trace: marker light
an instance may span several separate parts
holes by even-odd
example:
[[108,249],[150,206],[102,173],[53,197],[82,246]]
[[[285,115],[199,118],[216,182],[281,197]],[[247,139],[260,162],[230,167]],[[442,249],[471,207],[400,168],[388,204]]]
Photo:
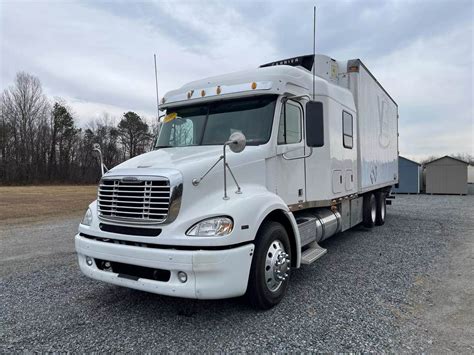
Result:
[[201,96],[204,97],[206,94],[205,90],[202,90],[201,92]]
[[257,87],[257,83],[256,82],[252,82],[251,87],[254,91]]
[[216,93],[217,95],[221,94],[222,91],[220,86],[217,86]]
[[92,224],[93,216],[92,212],[90,208],[88,208],[84,216],[82,222],[81,220],[81,224],[88,226],[90,226]]

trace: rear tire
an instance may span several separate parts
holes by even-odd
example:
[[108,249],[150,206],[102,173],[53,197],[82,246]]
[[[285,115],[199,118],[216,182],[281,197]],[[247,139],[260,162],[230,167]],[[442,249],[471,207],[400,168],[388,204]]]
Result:
[[376,208],[376,199],[374,194],[372,193],[368,193],[364,195],[363,202],[363,225],[368,228],[370,228],[374,227],[376,220],[377,211]]
[[257,234],[255,245],[255,254],[252,262],[246,296],[247,300],[256,308],[264,310],[270,309],[281,301],[285,294],[288,286],[290,274],[291,256],[290,241],[286,229],[278,222],[268,221],[263,224]]
[[375,193],[376,203],[376,219],[375,223],[377,226],[381,226],[385,223],[386,209],[386,202],[385,193],[380,191]]

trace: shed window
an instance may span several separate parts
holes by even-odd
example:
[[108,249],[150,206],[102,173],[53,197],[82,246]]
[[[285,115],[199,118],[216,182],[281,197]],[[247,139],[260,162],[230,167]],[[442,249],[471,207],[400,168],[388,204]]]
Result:
[[349,113],[345,111],[343,111],[342,119],[343,131],[343,146],[346,148],[352,149],[353,147],[353,116]]

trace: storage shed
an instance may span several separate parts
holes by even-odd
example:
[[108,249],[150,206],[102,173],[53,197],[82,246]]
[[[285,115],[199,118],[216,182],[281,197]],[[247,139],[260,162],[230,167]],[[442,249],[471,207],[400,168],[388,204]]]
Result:
[[394,188],[393,191],[395,193],[411,193],[416,194],[420,193],[421,171],[421,165],[418,163],[401,156],[399,156],[398,162],[399,180],[398,187]]
[[448,156],[443,157],[430,162],[425,165],[426,181],[426,193],[431,194],[467,194],[468,163]]
[[473,195],[474,195],[474,165],[469,165],[468,168],[468,194]]

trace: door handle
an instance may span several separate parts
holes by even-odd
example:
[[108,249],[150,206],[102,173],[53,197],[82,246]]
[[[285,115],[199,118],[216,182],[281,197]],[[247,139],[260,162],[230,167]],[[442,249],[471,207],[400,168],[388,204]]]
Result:
[[309,147],[310,150],[308,154],[302,156],[294,157],[288,157],[284,155],[287,153],[283,153],[282,155],[283,159],[288,160],[293,160],[307,158],[311,156],[313,151],[313,148],[311,147]]

